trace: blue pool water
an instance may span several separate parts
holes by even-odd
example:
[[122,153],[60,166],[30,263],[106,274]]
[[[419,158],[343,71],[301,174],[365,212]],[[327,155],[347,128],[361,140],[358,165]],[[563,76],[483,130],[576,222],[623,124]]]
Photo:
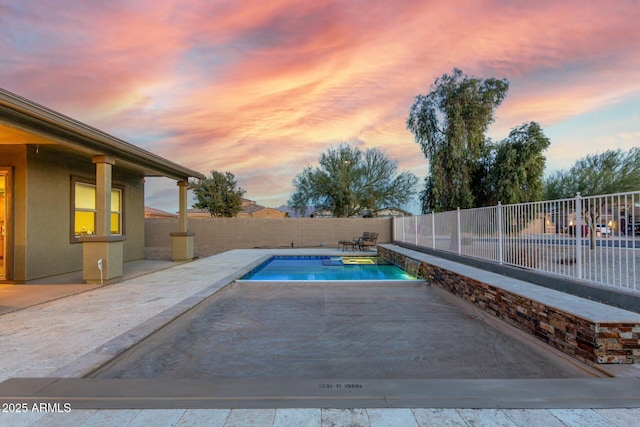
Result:
[[415,280],[417,278],[383,259],[375,257],[362,257],[298,256],[274,256],[244,276],[239,280],[266,281],[365,281],[388,280]]

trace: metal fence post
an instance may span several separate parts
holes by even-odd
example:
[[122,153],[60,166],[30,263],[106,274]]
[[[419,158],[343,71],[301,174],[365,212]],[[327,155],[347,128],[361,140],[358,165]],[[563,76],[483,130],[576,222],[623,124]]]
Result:
[[[409,238],[418,245],[436,250],[498,262],[502,265],[513,265],[609,286],[623,287],[631,291],[640,292],[639,264],[640,260],[640,230],[636,231],[640,220],[637,209],[640,205],[640,191],[583,197],[579,192],[573,197],[551,201],[502,205],[501,201],[492,207],[465,210],[464,219],[460,207],[456,211],[456,224],[452,223],[454,211],[425,214],[414,220],[416,234],[412,237],[405,218],[395,220],[394,237],[407,243]],[[431,236],[426,232],[430,229]]]
[[392,243],[396,241],[396,234],[397,217],[392,217],[391,239],[391,241]]
[[415,245],[418,246],[418,216],[414,216],[415,220]]
[[461,255],[462,251],[461,250],[461,218],[460,207],[458,207],[457,210],[457,239],[458,255]]
[[403,216],[402,219],[402,242],[405,243],[406,243],[405,234],[405,216]]
[[498,242],[499,260],[499,264],[503,264],[503,220],[502,205],[500,200],[497,207],[498,209]]
[[576,244],[576,275],[578,279],[582,278],[582,199],[580,193],[578,192],[575,199],[576,221],[576,228],[575,232]]
[[431,213],[432,229],[432,248],[435,249],[436,247],[436,243],[435,224],[435,213],[433,212]]

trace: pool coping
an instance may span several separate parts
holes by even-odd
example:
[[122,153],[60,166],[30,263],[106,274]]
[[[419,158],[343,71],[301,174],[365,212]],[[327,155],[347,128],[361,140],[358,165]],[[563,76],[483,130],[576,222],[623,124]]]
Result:
[[640,321],[640,313],[633,312],[628,310],[563,292],[538,285],[522,280],[502,275],[475,267],[466,265],[395,245],[380,245],[386,249],[416,260],[438,267],[469,278],[481,283],[487,283],[523,297],[560,310],[574,313],[587,320],[594,322],[619,323]]
[[0,402],[46,403],[70,406],[74,409],[160,409],[269,408],[416,408],[510,408],[514,409],[561,408],[567,409],[620,408],[636,408],[640,399],[640,378],[518,379],[469,380],[457,379],[378,380],[342,379],[338,380],[326,379],[235,379],[223,378],[216,380],[165,379],[141,380],[90,378],[12,378],[0,384]]
[[425,279],[396,279],[390,280],[382,279],[352,280],[266,280],[262,279],[258,280],[250,280],[236,279],[235,282],[238,283],[261,284],[272,283],[295,284],[311,283],[314,284],[348,284],[352,283],[353,284],[365,282],[370,283],[391,284],[414,283],[425,283]]

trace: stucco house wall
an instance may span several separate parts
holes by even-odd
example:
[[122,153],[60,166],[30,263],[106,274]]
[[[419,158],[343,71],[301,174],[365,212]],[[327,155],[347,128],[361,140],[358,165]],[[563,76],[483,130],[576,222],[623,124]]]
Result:
[[[179,221],[171,234],[174,259],[182,261],[192,259],[192,234],[188,232],[186,205],[189,178],[204,179],[204,175],[166,159],[0,88],[0,172],[3,206],[0,210],[1,236],[4,243],[0,252],[0,282],[19,283],[68,272],[82,271],[85,283],[111,283],[122,279],[123,262],[144,259],[144,176],[166,177],[177,181],[176,195],[179,203]],[[119,203],[111,205],[113,188],[120,190]],[[120,218],[121,227],[111,228],[112,217]],[[77,211],[79,223],[78,236],[73,232]],[[74,191],[79,195],[79,204],[75,208]],[[102,259],[102,271],[98,266],[97,259]],[[95,203],[91,202],[91,194],[95,195]]]
[[27,171],[27,159],[25,147],[17,145],[4,145],[0,144],[0,159],[2,159],[2,166],[13,168],[12,179],[11,185],[13,190],[9,192],[13,201],[10,212],[7,212],[11,217],[13,221],[13,229],[7,228],[5,237],[7,250],[10,254],[5,254],[5,258],[13,259],[12,265],[7,266],[13,276],[23,278],[26,276],[27,220],[27,199],[26,195]]
[[[95,178],[95,165],[69,153],[61,153],[45,146],[36,147],[25,145],[0,145],[0,155],[3,165],[13,166],[14,190],[14,225],[13,229],[14,249],[13,257],[14,281],[27,281],[58,274],[82,270],[82,244],[71,239],[72,193],[72,177],[77,178],[85,182],[93,182]],[[127,239],[123,242],[123,257],[125,262],[144,258],[144,191],[143,176],[115,168],[113,175],[113,186],[123,188],[123,232]]]

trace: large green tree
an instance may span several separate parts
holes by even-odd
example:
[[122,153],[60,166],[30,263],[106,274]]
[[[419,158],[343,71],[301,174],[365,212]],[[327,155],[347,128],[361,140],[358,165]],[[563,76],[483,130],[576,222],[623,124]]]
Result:
[[481,185],[485,175],[483,160],[489,155],[485,134],[489,124],[493,122],[495,108],[500,105],[505,97],[509,87],[507,80],[473,78],[466,75],[456,67],[451,75],[444,75],[436,80],[427,95],[417,95],[406,123],[407,127],[414,135],[429,163],[430,173],[425,182],[425,189],[421,195],[423,211],[443,211],[484,205],[485,188]]
[[246,191],[238,187],[234,174],[228,171],[224,173],[218,171],[212,170],[211,177],[204,180],[194,187],[194,191],[197,201],[193,206],[196,208],[207,209],[210,213],[212,217],[234,217],[241,210],[242,198]]
[[318,167],[308,166],[293,179],[294,190],[288,204],[298,210],[305,210],[309,205],[328,209],[337,217],[347,217],[355,215],[365,209],[375,209],[387,206],[398,206],[409,202],[413,195],[417,178],[410,172],[397,173],[397,162],[390,159],[378,148],[369,148],[364,151],[344,143],[335,148],[331,148],[321,155]]
[[[545,180],[545,199],[550,200],[572,198],[579,193],[583,196],[594,196],[635,191],[640,190],[640,147],[634,147],[625,153],[621,150],[608,150],[602,153],[588,155],[580,159],[569,169],[557,171]],[[582,215],[586,223],[591,229],[605,222],[603,216],[606,212],[601,203],[582,203]],[[607,199],[613,204],[621,204],[618,208],[629,201],[625,198],[614,198]],[[595,249],[595,233],[589,233],[591,249]],[[633,206],[625,206],[625,210],[633,209]],[[626,231],[622,228],[622,232]]]
[[544,183],[543,176],[546,160],[542,153],[549,147],[550,141],[544,134],[539,124],[530,122],[513,129],[507,138],[496,144],[491,146],[492,154],[485,175],[487,181],[480,186],[487,190],[483,197],[493,206],[499,201],[505,204],[513,204],[541,200],[544,192]]
[[545,199],[549,200],[575,197],[578,192],[583,196],[592,196],[640,190],[640,147],[635,147],[626,152],[619,150],[608,150],[602,153],[588,155],[580,159],[569,169],[557,171],[548,177],[545,181]]

